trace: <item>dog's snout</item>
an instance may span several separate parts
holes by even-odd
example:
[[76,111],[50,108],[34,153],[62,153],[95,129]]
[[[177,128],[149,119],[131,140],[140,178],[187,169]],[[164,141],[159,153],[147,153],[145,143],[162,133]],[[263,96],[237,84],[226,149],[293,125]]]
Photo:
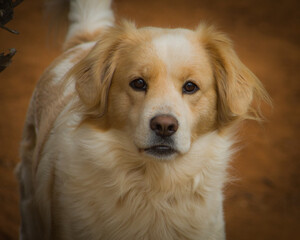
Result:
[[178,121],[173,116],[169,115],[160,115],[151,119],[150,123],[150,127],[156,134],[157,135],[162,137],[166,137],[170,136],[176,132],[178,128]]

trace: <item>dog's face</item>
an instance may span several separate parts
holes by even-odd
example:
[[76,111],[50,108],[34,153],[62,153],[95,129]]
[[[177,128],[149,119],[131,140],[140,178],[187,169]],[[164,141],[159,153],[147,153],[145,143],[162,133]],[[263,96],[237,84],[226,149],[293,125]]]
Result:
[[108,107],[108,114],[116,128],[124,127],[139,152],[147,154],[162,159],[168,159],[174,157],[178,154],[185,154],[189,149],[192,141],[200,134],[215,127],[216,119],[216,93],[212,70],[207,54],[192,31],[182,30],[177,30],[162,32],[152,29],[144,29],[143,35],[148,35],[148,39],[143,39],[138,43],[126,46],[119,51],[119,56],[109,94]]
[[127,138],[135,145],[137,154],[144,154],[159,159],[172,159],[187,153],[194,141],[204,134],[227,124],[231,121],[246,114],[252,99],[252,93],[258,84],[256,79],[251,73],[238,59],[234,53],[227,38],[220,34],[209,32],[213,29],[193,31],[180,29],[166,30],[151,28],[136,29],[128,25],[114,29],[107,33],[86,58],[75,68],[77,81],[76,88],[80,98],[87,108],[90,114],[101,115],[98,121],[102,123],[102,128],[113,128],[123,131]]

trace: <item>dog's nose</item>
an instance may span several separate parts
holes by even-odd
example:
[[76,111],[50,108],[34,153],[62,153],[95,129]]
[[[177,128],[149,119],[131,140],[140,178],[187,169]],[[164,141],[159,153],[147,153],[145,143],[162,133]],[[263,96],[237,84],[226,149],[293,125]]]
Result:
[[150,127],[156,134],[157,135],[162,137],[166,137],[170,136],[176,132],[178,128],[178,122],[173,116],[169,115],[160,115],[151,119],[150,123]]

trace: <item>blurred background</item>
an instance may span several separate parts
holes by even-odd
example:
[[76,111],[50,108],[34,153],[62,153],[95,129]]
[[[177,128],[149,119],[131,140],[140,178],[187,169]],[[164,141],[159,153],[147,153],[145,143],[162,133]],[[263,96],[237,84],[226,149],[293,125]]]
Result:
[[[300,190],[299,125],[300,121],[299,104],[300,97],[299,92],[300,20],[299,1],[293,0],[153,0],[146,1],[135,0],[115,0],[113,7],[118,18],[125,18],[135,21],[138,26],[178,27],[195,28],[201,20],[215,24],[233,39],[237,53],[243,62],[260,78],[273,100],[274,110],[266,109],[267,122],[262,125],[249,121],[242,127],[240,136],[242,149],[235,155],[229,171],[236,180],[225,187],[225,211],[227,240],[275,240],[300,239]],[[26,0],[15,9],[15,18],[5,26],[18,30],[21,35],[15,35],[0,29],[0,53],[13,47],[18,49],[11,65],[0,74],[0,239],[17,239],[20,220],[18,205],[18,190],[13,171],[19,160],[19,144],[28,104],[35,85],[43,71],[61,52],[58,44],[54,43],[44,16],[42,0]]]

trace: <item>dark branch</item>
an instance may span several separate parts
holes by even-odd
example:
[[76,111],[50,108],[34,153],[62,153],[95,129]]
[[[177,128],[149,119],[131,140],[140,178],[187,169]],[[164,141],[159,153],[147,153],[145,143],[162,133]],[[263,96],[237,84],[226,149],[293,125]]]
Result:
[[[15,0],[14,2],[11,0],[0,0],[0,28],[4,29],[10,32],[15,34],[19,34],[19,32],[15,30],[9,28],[4,25],[13,19],[14,11],[14,7],[18,6],[23,0]],[[12,61],[12,57],[15,55],[16,51],[13,47],[9,51],[9,53],[5,55],[5,53],[0,53],[0,72],[4,70],[11,62]]]
[[0,0],[0,28],[2,28],[12,33],[17,34],[19,33],[15,30],[9,29],[10,28],[3,26],[11,20],[13,19],[14,12],[13,11],[14,7],[18,6],[23,0],[17,0],[13,2],[11,1],[13,0]]

